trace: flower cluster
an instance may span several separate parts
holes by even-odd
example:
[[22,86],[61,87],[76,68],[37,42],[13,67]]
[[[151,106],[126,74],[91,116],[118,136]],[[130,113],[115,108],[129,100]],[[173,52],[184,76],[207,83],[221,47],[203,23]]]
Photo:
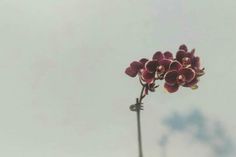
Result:
[[138,61],[133,61],[127,69],[126,67],[125,73],[130,76],[133,77],[139,76],[140,81],[143,86],[144,84],[146,88],[146,95],[149,91],[153,91],[158,86],[155,86],[155,80],[165,80],[164,88],[169,92],[173,93],[178,90],[180,86],[185,87],[189,87],[195,90],[198,86],[197,85],[200,76],[204,75],[204,68],[200,68],[200,58],[195,55],[195,48],[189,51],[186,45],[181,45],[178,50],[176,54],[175,59],[171,52],[167,51],[163,53],[159,51],[154,54],[151,60],[143,58]]

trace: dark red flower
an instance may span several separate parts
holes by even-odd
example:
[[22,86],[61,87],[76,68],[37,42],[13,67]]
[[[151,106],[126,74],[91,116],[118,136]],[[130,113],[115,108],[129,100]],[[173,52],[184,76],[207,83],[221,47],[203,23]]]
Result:
[[159,60],[159,64],[156,69],[158,75],[164,75],[169,69],[170,65],[172,62],[173,61],[168,59],[164,59],[160,61]]
[[186,45],[181,45],[176,55],[176,58],[174,58],[171,52],[167,51],[163,53],[158,51],[153,55],[152,60],[147,60],[149,59],[144,58],[138,61],[133,61],[127,69],[126,67],[125,73],[132,77],[136,77],[138,74],[141,84],[145,87],[145,91],[146,95],[149,91],[154,91],[155,81],[157,80],[161,80],[165,79],[165,83],[164,87],[171,93],[176,92],[180,86],[189,87],[193,89],[197,89],[197,85],[200,76],[204,75],[204,69],[200,69],[200,58],[194,55],[196,49],[189,51]]
[[159,64],[157,60],[152,60],[147,62],[146,61],[145,68],[146,70],[151,73],[155,73],[157,68],[158,65],[159,67]]
[[136,77],[137,74],[141,72],[142,68],[143,70],[144,68],[145,63],[149,60],[145,58],[140,59],[142,60],[137,61],[133,61],[130,65],[130,66],[126,68],[125,73],[131,77]]
[[164,59],[166,59],[173,60],[173,54],[171,52],[167,51],[163,53],[161,51],[157,51],[153,56],[152,58],[153,60],[157,60],[158,62]]
[[181,45],[179,48],[179,50],[176,55],[176,60],[180,62],[183,66],[188,67],[190,67],[196,71],[197,75],[202,75],[203,71],[204,70],[200,68],[200,58],[196,56],[195,56],[194,52],[195,54],[195,49],[193,49],[189,52],[188,53],[188,49],[186,45]]
[[167,71],[169,68],[170,63],[172,62],[173,56],[170,52],[166,52],[163,54],[162,52],[158,51],[153,56],[153,60],[147,61],[145,65],[144,71],[142,73],[142,78],[145,82],[150,83],[151,83],[156,80],[155,79],[156,74],[160,75],[164,75]]
[[139,76],[142,80],[143,81],[149,84],[154,82],[155,78],[155,68],[152,72],[151,69],[153,65],[150,65],[149,70],[147,70],[146,66],[145,66],[147,62],[151,62],[147,60],[149,59],[143,58],[141,60],[137,61],[133,61],[127,69],[126,67],[125,73],[131,77],[136,77],[138,74]]
[[183,85],[185,87],[191,87],[191,88],[195,86],[196,86],[199,81],[198,77],[196,75],[195,78],[191,81]]
[[153,70],[155,67],[155,71],[157,71],[157,74],[162,75],[160,74],[165,74],[169,68],[170,63],[173,61],[173,54],[171,52],[167,51],[163,53],[159,51],[157,51],[153,56],[153,58],[152,56],[153,61],[146,65],[146,66],[148,70],[150,66],[149,65],[149,64],[153,65],[153,63],[155,63],[151,70]]
[[141,79],[145,82],[149,84],[153,83],[155,80],[155,74],[157,73],[153,72],[149,72],[149,71],[145,69],[141,71]]
[[168,72],[166,73],[165,77],[165,81],[166,81],[164,86],[168,92],[172,93],[177,91],[180,85],[181,86],[186,86],[186,85],[191,83],[194,79],[196,74],[195,75],[195,71],[191,68],[187,68],[180,64],[180,62],[176,61],[175,61],[170,64],[170,68]]

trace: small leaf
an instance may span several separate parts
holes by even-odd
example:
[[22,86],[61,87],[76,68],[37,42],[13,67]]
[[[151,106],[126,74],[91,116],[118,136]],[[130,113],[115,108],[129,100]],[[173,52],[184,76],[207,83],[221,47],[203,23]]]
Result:
[[198,85],[194,85],[190,88],[193,90],[194,90],[198,89]]

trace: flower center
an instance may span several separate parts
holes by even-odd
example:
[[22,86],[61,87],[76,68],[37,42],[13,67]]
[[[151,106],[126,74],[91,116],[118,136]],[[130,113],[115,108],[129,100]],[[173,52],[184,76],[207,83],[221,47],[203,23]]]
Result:
[[177,82],[179,85],[183,85],[185,83],[186,79],[184,75],[178,75],[177,78]]
[[163,74],[165,71],[165,67],[161,65],[157,67],[157,72],[161,74]]
[[188,57],[184,57],[182,60],[183,65],[186,66],[190,64],[191,62],[190,58]]

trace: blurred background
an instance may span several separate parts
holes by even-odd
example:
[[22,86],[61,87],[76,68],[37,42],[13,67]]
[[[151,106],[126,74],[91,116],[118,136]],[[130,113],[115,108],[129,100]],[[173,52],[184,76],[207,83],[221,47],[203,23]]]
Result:
[[142,114],[142,123],[144,155],[148,157],[235,157],[236,127],[235,87],[236,67],[234,63],[236,58],[235,38],[236,34],[236,1],[232,0],[147,0],[143,1],[131,0],[16,0],[0,0],[0,140],[0,156],[9,157],[121,157],[137,157],[136,117],[135,113],[129,111],[129,106],[134,103],[140,91],[138,80],[125,75],[124,71],[131,61],[145,57],[149,58],[158,50],[163,51],[168,50],[175,53],[180,44],[185,44],[190,48],[196,48],[196,54],[201,57],[202,67],[206,67],[206,75],[202,77],[197,90],[182,88],[176,93],[172,94],[166,93],[162,86],[144,99],[144,110]]

